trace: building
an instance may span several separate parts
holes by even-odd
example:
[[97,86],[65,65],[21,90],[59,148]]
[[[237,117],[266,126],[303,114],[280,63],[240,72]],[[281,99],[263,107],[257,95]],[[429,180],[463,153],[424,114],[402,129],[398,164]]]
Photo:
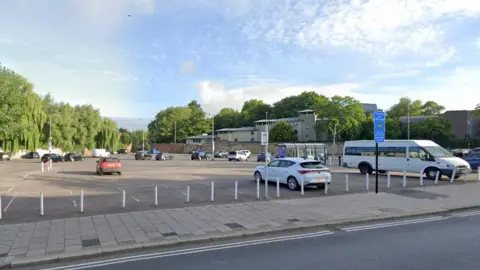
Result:
[[292,118],[271,119],[267,119],[259,120],[255,122],[255,127],[260,131],[257,135],[257,141],[261,141],[261,132],[265,132],[268,126],[268,132],[272,129],[275,124],[283,121],[289,123],[293,127],[294,131],[297,136],[297,141],[316,141],[316,135],[315,128],[317,119],[314,111],[310,109],[305,110],[298,112],[298,117]]
[[402,124],[408,124],[409,119],[410,117],[410,124],[419,123],[421,123],[427,119],[436,117],[440,117],[438,116],[409,116],[411,117],[405,116],[403,116],[399,118],[399,119]]
[[[186,144],[192,145],[196,145],[211,144],[212,140],[212,135],[202,134],[203,135],[187,137],[186,140]],[[218,141],[219,137],[215,135],[214,140],[217,141]]]
[[254,127],[242,127],[240,128],[227,128],[216,130],[216,134],[219,139],[219,140],[233,142],[254,142],[258,141],[258,129]]
[[363,110],[365,114],[372,115],[373,115],[374,111],[376,111],[378,109],[377,104],[365,103],[361,103],[362,107]]

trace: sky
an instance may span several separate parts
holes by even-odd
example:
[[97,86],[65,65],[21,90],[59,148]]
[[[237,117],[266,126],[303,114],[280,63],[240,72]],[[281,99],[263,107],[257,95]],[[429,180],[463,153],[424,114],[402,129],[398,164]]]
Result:
[[240,109],[244,101],[254,98],[273,103],[285,97],[307,91],[314,91],[325,96],[348,95],[366,103],[376,103],[379,108],[387,109],[405,95],[413,99],[433,100],[452,110],[473,109],[480,101],[480,4],[475,0],[206,0],[0,0],[0,63],[27,77],[35,86],[35,90],[41,94],[51,93],[56,100],[77,104],[91,104],[99,109],[104,116],[125,118],[150,119],[159,111],[168,107],[184,105],[195,98],[208,113],[216,113],[225,106]]

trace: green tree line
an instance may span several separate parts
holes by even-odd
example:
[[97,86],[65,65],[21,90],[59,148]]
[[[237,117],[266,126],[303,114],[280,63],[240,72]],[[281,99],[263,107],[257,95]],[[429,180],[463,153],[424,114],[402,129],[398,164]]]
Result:
[[51,132],[53,147],[57,147],[65,151],[81,151],[85,149],[104,148],[115,150],[121,146],[120,139],[120,134],[114,121],[101,116],[99,110],[89,105],[78,105],[74,106],[63,102],[56,102],[50,94],[42,96],[34,92],[34,85],[24,77],[5,67],[0,66],[0,148],[7,152],[15,152],[22,149],[33,151],[39,148],[48,148],[49,137]]

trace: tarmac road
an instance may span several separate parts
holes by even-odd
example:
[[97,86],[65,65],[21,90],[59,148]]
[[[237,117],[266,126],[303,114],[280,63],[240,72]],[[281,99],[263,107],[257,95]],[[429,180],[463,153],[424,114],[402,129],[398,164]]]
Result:
[[292,237],[289,239],[271,238],[199,247],[187,247],[181,249],[123,255],[84,261],[61,265],[53,265],[42,269],[47,270],[80,269],[131,270],[135,269],[150,270],[164,269],[175,270],[196,269],[215,270],[262,270],[267,269],[288,270],[292,269],[313,270],[324,269],[347,270],[401,270],[405,269],[440,270],[480,270],[480,260],[478,256],[480,233],[480,214],[471,216],[457,216],[442,219],[426,218],[415,223],[391,226],[391,223],[371,224],[359,230],[345,228],[321,233]]

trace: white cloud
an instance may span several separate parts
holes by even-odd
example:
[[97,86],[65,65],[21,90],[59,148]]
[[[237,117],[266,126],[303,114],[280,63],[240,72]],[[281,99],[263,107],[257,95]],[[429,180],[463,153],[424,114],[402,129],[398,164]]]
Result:
[[408,53],[423,57],[427,65],[437,65],[450,59],[455,51],[445,41],[445,33],[451,24],[446,24],[441,20],[446,18],[459,20],[466,17],[480,17],[480,6],[476,0],[347,0],[331,1],[323,6],[313,0],[299,0],[293,7],[289,7],[289,2],[283,6],[276,8],[267,16],[260,11],[244,28],[244,34],[251,39],[264,38],[286,44],[295,44],[305,48],[320,49],[325,47],[342,48],[368,53],[379,59],[389,58]]
[[392,72],[388,73],[384,73],[373,76],[373,79],[385,79],[396,78],[411,77],[419,74],[421,72],[418,70],[405,70],[407,71]]

